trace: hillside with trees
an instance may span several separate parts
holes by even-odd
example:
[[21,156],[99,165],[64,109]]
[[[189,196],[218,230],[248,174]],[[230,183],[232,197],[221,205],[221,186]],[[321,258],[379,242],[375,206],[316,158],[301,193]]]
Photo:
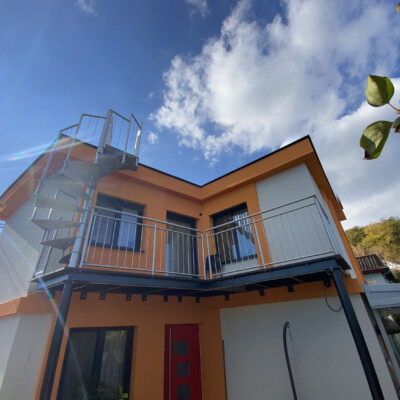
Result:
[[370,254],[376,254],[385,260],[396,262],[400,262],[400,219],[396,217],[391,217],[387,219],[383,219],[379,222],[370,224],[364,227],[355,226],[345,232],[354,252],[357,257]]

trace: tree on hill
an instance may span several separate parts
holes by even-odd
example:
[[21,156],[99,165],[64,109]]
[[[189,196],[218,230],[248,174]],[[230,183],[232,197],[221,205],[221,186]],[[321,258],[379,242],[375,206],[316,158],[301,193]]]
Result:
[[346,234],[352,248],[356,256],[361,256],[371,254],[376,254],[383,259],[395,262],[400,262],[400,219],[395,217],[391,217],[387,219],[383,219],[379,222],[370,224],[364,227],[356,226],[346,231]]

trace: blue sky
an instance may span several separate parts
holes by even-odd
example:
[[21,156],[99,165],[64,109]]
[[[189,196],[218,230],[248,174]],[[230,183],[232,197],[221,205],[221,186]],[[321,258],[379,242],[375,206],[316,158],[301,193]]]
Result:
[[258,1],[158,0],[32,0],[28,2],[3,0],[0,18],[0,132],[3,139],[0,151],[0,192],[4,191],[33,160],[35,155],[56,136],[59,130],[77,122],[81,113],[105,115],[109,107],[126,116],[133,112],[144,124],[140,162],[200,184],[215,178],[307,134],[311,135],[328,177],[341,199],[348,217],[345,227],[363,224],[393,215],[400,216],[399,158],[400,136],[392,133],[381,159],[372,162],[362,161],[363,153],[357,144],[363,128],[376,119],[395,119],[391,110],[372,109],[365,104],[363,92],[367,75],[373,73],[392,76],[397,86],[400,30],[400,14],[394,11],[395,2],[353,1],[321,2],[317,0]]

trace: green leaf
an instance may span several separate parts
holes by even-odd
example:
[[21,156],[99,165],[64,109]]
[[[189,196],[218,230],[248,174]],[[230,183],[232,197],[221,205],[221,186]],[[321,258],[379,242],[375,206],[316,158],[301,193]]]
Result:
[[390,79],[386,77],[382,77],[371,75],[369,75],[367,81],[365,92],[368,102],[371,106],[378,107],[388,104],[394,93],[394,87]]
[[366,128],[363,133],[360,140],[360,145],[365,151],[365,159],[371,160],[379,157],[381,153],[390,132],[392,125],[391,121],[377,121]]
[[397,12],[400,12],[400,4],[399,2],[395,9]]
[[400,131],[400,117],[399,117],[393,122],[392,127],[393,129],[394,127],[395,132],[399,133]]

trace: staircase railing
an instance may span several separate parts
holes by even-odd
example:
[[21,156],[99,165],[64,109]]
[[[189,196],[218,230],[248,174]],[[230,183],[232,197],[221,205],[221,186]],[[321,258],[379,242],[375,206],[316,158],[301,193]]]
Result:
[[[122,159],[114,163],[114,167],[120,167],[127,159],[127,154],[133,155],[128,159],[131,163],[130,168],[137,166],[137,157],[139,150],[141,131],[141,126],[132,114],[130,120],[112,110],[109,110],[106,117],[87,114],[82,114],[78,123],[62,130],[55,141],[46,152],[47,161],[35,192],[36,202],[32,215],[32,220],[44,230],[41,243],[44,244],[38,258],[35,274],[44,274],[50,264],[60,269],[60,265],[55,266],[54,259],[63,259],[70,238],[75,238],[78,243],[72,252],[77,253],[81,251],[79,236],[83,237],[88,210],[91,205],[91,200],[98,177],[93,177],[91,184],[83,181],[82,191],[86,190],[87,194],[71,195],[71,191],[65,189],[66,185],[60,189],[60,178],[55,185],[54,176],[66,175],[66,169],[71,160],[83,160],[90,163],[96,163],[98,158],[106,146],[119,152],[114,156],[121,155]],[[93,151],[82,151],[82,144],[93,146]],[[79,253],[70,258],[75,264],[79,257]],[[132,132],[135,125],[139,129],[134,137]],[[107,173],[112,172],[112,168],[104,169]],[[63,221],[60,224],[54,221]],[[64,209],[59,205],[64,204]]]

